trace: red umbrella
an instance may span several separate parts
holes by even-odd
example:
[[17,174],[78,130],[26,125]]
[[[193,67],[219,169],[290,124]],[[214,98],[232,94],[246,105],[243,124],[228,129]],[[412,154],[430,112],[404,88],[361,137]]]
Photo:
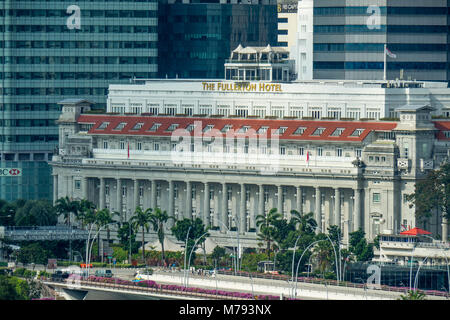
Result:
[[416,227],[406,231],[399,233],[402,235],[428,235],[432,234],[432,233],[422,229]]

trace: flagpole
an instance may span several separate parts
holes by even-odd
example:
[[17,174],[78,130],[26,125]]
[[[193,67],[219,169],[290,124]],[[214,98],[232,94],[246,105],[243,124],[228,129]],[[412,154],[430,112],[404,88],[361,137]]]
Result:
[[384,73],[383,80],[386,81],[387,79],[387,51],[386,53],[387,46],[388,45],[384,44],[384,49],[383,53],[384,57]]

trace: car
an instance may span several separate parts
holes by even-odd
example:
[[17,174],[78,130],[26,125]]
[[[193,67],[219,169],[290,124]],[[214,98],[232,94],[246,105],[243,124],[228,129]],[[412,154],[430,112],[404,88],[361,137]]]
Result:
[[95,276],[102,277],[112,278],[113,276],[113,274],[111,270],[107,269],[108,270],[96,270],[95,272]]

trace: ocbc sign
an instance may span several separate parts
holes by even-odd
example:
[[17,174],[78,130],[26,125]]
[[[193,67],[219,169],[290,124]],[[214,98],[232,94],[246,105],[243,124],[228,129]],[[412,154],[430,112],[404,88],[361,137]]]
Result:
[[21,169],[13,168],[0,168],[0,177],[3,176],[21,176],[22,174],[22,173]]

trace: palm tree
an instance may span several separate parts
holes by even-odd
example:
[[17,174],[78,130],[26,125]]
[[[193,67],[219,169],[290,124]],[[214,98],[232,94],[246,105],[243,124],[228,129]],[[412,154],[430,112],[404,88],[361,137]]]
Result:
[[[97,226],[97,231],[99,231],[103,226],[107,226],[109,224],[113,222],[112,216],[109,210],[110,209],[105,208],[105,209],[100,210],[95,213],[95,223]],[[98,255],[100,255],[100,232],[98,232],[97,244],[98,246]],[[102,256],[102,260],[103,262],[103,258]]]
[[317,259],[318,266],[320,271],[324,273],[327,268],[328,267],[329,267],[332,261],[332,248],[330,243],[325,241],[321,241],[316,244],[314,250],[314,254]]
[[134,214],[135,214],[130,220],[131,222],[136,228],[141,227],[142,229],[142,257],[145,264],[145,229],[148,233],[149,229],[150,217],[152,209],[150,208],[144,210],[140,207],[138,206]]
[[266,215],[262,214],[256,217],[256,226],[260,228],[260,233],[258,233],[258,237],[263,240],[267,243],[267,247],[268,259],[270,260],[271,247],[271,243],[274,239],[276,232],[276,228],[273,223],[281,219],[282,215],[278,213],[276,208],[272,208]]
[[162,253],[161,258],[162,265],[164,265],[165,260],[164,241],[165,236],[164,229],[164,223],[165,223],[170,219],[176,220],[173,218],[175,217],[169,217],[169,216],[166,211],[163,211],[159,208],[155,208],[155,210],[154,211],[150,213],[150,217],[149,221],[152,225],[153,229],[157,232],[158,238],[161,245],[161,249]]
[[79,202],[75,200],[73,200],[67,196],[66,197],[60,198],[57,200],[55,206],[58,216],[63,216],[66,224],[70,226],[71,224],[71,217],[72,213],[77,217],[80,210]]
[[81,221],[82,227],[83,227],[88,224],[94,223],[95,222],[95,218],[94,216],[96,207],[94,203],[88,200],[84,199],[83,199],[79,201],[79,211],[78,216],[77,218]]
[[291,210],[291,223],[292,221],[297,228],[297,224],[298,226],[298,230],[303,233],[313,233],[317,224],[314,218],[314,214],[315,213],[311,212],[305,214],[301,214],[301,213],[295,210]]

